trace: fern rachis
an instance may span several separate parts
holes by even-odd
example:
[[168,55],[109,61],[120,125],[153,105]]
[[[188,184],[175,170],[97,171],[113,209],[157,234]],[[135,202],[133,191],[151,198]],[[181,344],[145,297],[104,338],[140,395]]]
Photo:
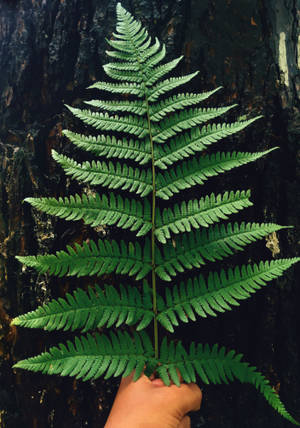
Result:
[[[114,82],[96,82],[90,88],[117,94],[122,100],[89,100],[86,105],[101,111],[68,107],[71,113],[86,125],[103,133],[95,137],[64,130],[65,136],[79,148],[97,156],[97,160],[80,163],[53,150],[53,157],[68,175],[79,181],[100,187],[100,191],[88,196],[84,194],[61,198],[26,198],[34,208],[67,220],[82,220],[93,227],[108,225],[128,230],[132,236],[120,241],[103,239],[84,242],[49,255],[19,256],[19,261],[41,272],[59,276],[100,276],[114,273],[130,277],[131,286],[106,284],[89,287],[88,291],[78,290],[14,319],[15,324],[32,328],[74,330],[79,328],[84,333],[92,329],[135,325],[136,332],[131,335],[125,332],[76,336],[75,341],[53,347],[47,352],[17,363],[15,367],[51,374],[74,376],[84,380],[115,376],[126,376],[134,369],[136,380],[144,370],[147,375],[156,372],[168,386],[171,381],[179,385],[178,369],[185,382],[196,381],[196,375],[205,383],[227,383],[235,379],[253,384],[282,416],[299,425],[287,411],[265,378],[233,351],[226,352],[224,347],[191,343],[188,351],[178,342],[159,339],[159,326],[171,332],[181,322],[195,321],[199,317],[214,316],[231,309],[297,262],[299,258],[271,260],[202,273],[202,267],[243,250],[245,246],[284,227],[270,223],[222,222],[232,215],[252,205],[249,190],[229,191],[219,194],[212,193],[196,199],[178,201],[184,190],[201,185],[212,177],[260,158],[275,149],[258,153],[230,152],[201,153],[224,138],[244,129],[260,117],[232,123],[203,123],[216,119],[234,107],[198,108],[199,104],[221,88],[200,94],[184,93],[165,95],[196,77],[198,71],[185,76],[164,78],[179,63],[183,57],[161,64],[166,55],[165,48],[156,38],[153,44],[147,32],[119,3],[117,7],[118,24],[112,40],[107,40],[113,50],[106,52],[114,61],[104,66],[104,71]],[[152,341],[146,330],[152,322],[153,326]],[[184,282],[177,279],[179,273],[184,273],[188,279]],[[132,197],[124,196],[124,191],[131,193]],[[171,201],[176,193],[177,202]]]

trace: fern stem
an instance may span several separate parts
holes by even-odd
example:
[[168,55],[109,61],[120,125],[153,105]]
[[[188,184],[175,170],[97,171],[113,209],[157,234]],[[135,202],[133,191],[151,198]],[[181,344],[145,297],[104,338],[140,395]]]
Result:
[[[154,143],[152,133],[150,115],[149,102],[148,98],[145,78],[139,56],[139,51],[137,47],[135,42],[128,31],[129,38],[131,42],[134,47],[136,54],[136,59],[138,63],[141,73],[143,77],[142,82],[145,96],[146,110],[148,128],[151,151],[152,175],[152,212],[151,219],[152,217],[151,240],[152,280],[152,299],[154,318],[153,316],[154,340],[154,345],[155,357],[157,360],[159,355],[158,340],[158,322],[157,318],[158,314],[157,305],[157,297],[155,265],[155,221],[156,199],[156,188],[154,156]],[[125,23],[129,26],[128,21]]]
[[144,84],[146,107],[147,118],[151,151],[152,173],[152,213],[151,218],[152,218],[151,241],[151,247],[152,269],[152,290],[153,308],[154,316],[153,320],[154,324],[154,342],[155,358],[158,358],[158,324],[157,317],[158,313],[157,308],[157,295],[156,284],[155,261],[155,220],[156,198],[156,183],[155,176],[154,149],[154,145],[151,128],[150,113],[149,108],[149,104],[146,87],[144,82]]

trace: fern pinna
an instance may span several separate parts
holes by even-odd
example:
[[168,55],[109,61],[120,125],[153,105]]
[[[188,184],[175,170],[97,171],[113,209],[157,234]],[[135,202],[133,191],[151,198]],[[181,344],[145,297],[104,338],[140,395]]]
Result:
[[[15,367],[51,374],[74,376],[84,380],[115,376],[126,376],[135,370],[135,380],[144,372],[148,375],[154,372],[168,385],[172,382],[179,386],[178,370],[185,382],[195,382],[197,376],[205,383],[227,383],[235,379],[253,384],[282,416],[299,425],[287,411],[266,379],[253,367],[242,361],[242,356],[217,345],[211,346],[193,343],[185,350],[181,342],[158,338],[158,325],[170,332],[181,322],[185,323],[198,317],[214,316],[231,308],[281,274],[300,258],[281,259],[244,265],[203,274],[200,268],[208,262],[221,260],[243,249],[247,245],[284,227],[270,223],[220,223],[231,215],[251,205],[249,190],[224,192],[180,202],[181,191],[201,184],[211,177],[258,159],[274,149],[258,153],[238,152],[221,152],[206,154],[207,147],[243,129],[259,118],[229,123],[202,124],[229,111],[233,106],[219,108],[200,108],[196,106],[220,88],[200,94],[188,93],[166,94],[195,78],[197,72],[180,77],[164,78],[180,61],[183,57],[164,63],[165,46],[156,39],[153,43],[146,29],[118,3],[117,8],[118,22],[116,32],[108,43],[113,49],[106,53],[114,60],[104,66],[105,73],[118,83],[96,82],[90,88],[122,95],[122,100],[94,100],[86,102],[94,110],[67,107],[77,118],[95,130],[113,132],[91,137],[65,130],[64,135],[79,148],[92,153],[101,160],[80,162],[53,151],[53,157],[68,175],[81,182],[101,187],[101,193],[56,198],[26,198],[33,207],[66,220],[82,220],[93,227],[108,225],[134,232],[137,239],[119,241],[100,239],[96,242],[90,240],[50,255],[18,256],[19,261],[40,272],[60,276],[88,276],[114,273],[131,277],[132,285],[98,285],[89,287],[87,292],[80,289],[14,319],[14,324],[34,328],[73,330],[80,328],[84,334],[90,329],[115,327],[109,335],[96,333],[83,335],[40,354],[17,363]],[[191,269],[190,278],[186,281],[175,280],[177,275]],[[153,341],[144,331],[153,322]],[[124,325],[135,326],[135,333],[127,333]]]

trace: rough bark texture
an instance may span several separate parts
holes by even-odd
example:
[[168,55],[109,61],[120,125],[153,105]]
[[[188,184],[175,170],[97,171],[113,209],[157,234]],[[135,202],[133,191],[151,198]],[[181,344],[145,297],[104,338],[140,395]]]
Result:
[[[64,103],[77,105],[90,94],[83,89],[93,81],[102,77],[101,65],[107,62],[104,37],[109,36],[115,25],[116,0],[1,0],[0,8],[0,237],[0,427],[103,427],[119,381],[78,382],[68,379],[12,371],[11,366],[18,359],[41,352],[45,347],[61,338],[62,334],[52,334],[10,327],[11,318],[73,288],[78,281],[53,280],[22,268],[13,257],[17,254],[33,254],[53,251],[86,236],[86,229],[42,215],[21,202],[27,196],[57,196],[76,190],[75,184],[66,179],[50,157],[51,148],[68,149],[69,145],[61,136],[61,129],[70,125],[71,118],[62,107]],[[240,105],[236,114],[265,115],[263,119],[234,141],[236,146],[255,151],[279,145],[279,150],[257,164],[226,177],[225,188],[252,188],[255,206],[247,215],[256,221],[272,221],[296,226],[291,230],[268,239],[267,245],[253,246],[252,258],[299,256],[300,230],[299,226],[300,200],[299,188],[300,166],[299,136],[300,130],[299,91],[299,0],[124,0],[123,4],[155,34],[167,43],[169,57],[184,53],[185,59],[179,73],[200,69],[201,73],[193,87],[200,92],[223,84],[224,90],[212,101],[213,105],[236,102]],[[300,293],[296,280],[300,273],[298,266],[275,284],[225,316],[181,328],[180,333],[188,340],[218,342],[241,352],[268,377],[293,415],[300,420],[300,367],[299,315]],[[274,413],[251,386],[235,384],[230,386],[204,388],[203,410],[193,418],[193,427],[219,428],[288,427],[288,423]]]

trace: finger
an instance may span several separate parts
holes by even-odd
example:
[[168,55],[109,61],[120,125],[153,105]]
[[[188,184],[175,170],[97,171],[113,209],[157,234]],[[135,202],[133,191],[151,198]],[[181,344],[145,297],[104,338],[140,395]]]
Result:
[[151,381],[152,385],[159,387],[161,387],[165,386],[165,385],[162,379],[158,378],[155,378]]
[[196,384],[192,383],[190,384],[181,384],[180,388],[178,389],[181,389],[180,397],[181,395],[181,407],[183,411],[184,415],[185,414],[191,411],[196,411],[200,409],[202,398],[202,393],[200,389]]
[[142,384],[140,383],[147,384],[151,384],[151,382],[148,377],[143,374],[141,376],[136,382],[133,380],[135,372],[135,370],[133,370],[129,376],[123,377],[120,383],[119,390],[121,390],[125,388],[131,384],[135,384],[137,383]]
[[127,376],[122,378],[120,384],[119,389],[123,389],[124,388],[130,383],[133,381],[134,371],[129,375]]
[[189,416],[185,416],[181,421],[178,426],[178,428],[191,428],[191,421]]

